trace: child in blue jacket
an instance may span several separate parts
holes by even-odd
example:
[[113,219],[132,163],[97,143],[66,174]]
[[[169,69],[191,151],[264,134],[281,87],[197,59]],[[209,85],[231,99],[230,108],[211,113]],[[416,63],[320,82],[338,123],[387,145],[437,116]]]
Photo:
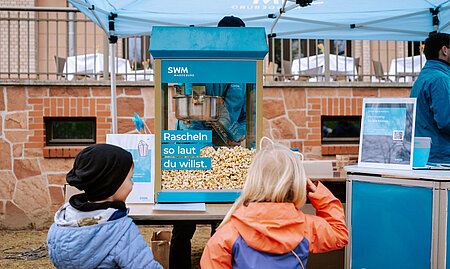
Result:
[[85,192],[72,196],[69,202],[63,205],[55,215],[55,222],[49,229],[47,240],[50,258],[55,267],[62,268],[163,268],[160,264],[153,259],[152,251],[145,241],[138,228],[127,215],[128,211],[125,204],[126,199],[132,189],[133,161],[130,153],[119,147],[106,144],[95,144],[84,149],[76,156],[73,168],[66,176],[67,183]]

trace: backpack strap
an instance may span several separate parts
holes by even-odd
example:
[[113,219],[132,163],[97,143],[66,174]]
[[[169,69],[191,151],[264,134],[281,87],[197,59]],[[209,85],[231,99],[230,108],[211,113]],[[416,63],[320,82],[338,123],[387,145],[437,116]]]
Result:
[[231,85],[231,83],[227,83],[227,84],[226,88],[222,97],[225,99],[226,96],[229,89]]
[[304,269],[303,263],[302,262],[298,255],[292,250],[291,251],[293,254],[298,260],[300,264],[302,269]]

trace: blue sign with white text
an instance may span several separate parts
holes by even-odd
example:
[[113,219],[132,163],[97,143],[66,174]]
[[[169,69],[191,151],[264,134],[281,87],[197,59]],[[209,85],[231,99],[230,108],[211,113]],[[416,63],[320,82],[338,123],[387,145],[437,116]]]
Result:
[[163,130],[161,134],[161,142],[164,143],[212,143],[212,130]]
[[377,135],[392,136],[395,131],[405,132],[406,116],[406,107],[366,107],[365,110],[364,126],[363,135]]
[[161,158],[161,169],[164,170],[207,170],[211,169],[211,158],[198,157],[195,157],[191,158]]
[[243,61],[235,60],[161,60],[161,77],[162,83],[256,83],[256,61],[247,60]]
[[201,150],[205,145],[201,144],[162,144],[162,156],[200,156],[200,152]]

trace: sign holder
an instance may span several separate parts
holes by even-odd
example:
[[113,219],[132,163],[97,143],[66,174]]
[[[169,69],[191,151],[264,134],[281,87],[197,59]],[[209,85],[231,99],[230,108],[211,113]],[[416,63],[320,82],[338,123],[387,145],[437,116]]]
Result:
[[359,150],[358,165],[362,167],[367,167],[397,169],[412,169],[414,141],[416,102],[416,98],[364,98],[363,101],[361,126]]

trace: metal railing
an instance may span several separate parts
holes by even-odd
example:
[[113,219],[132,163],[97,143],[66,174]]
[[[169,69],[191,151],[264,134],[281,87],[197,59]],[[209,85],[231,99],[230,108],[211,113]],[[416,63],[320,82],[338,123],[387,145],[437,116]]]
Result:
[[[0,38],[0,79],[5,80],[25,79],[30,80],[102,80],[109,79],[109,49],[106,34],[96,25],[76,9],[72,8],[16,7],[0,7],[0,31],[3,33]],[[265,59],[264,77],[266,81],[307,81],[311,82],[334,81],[391,83],[390,82],[410,82],[416,79],[425,61],[422,52],[422,43],[412,42],[380,41],[360,41],[289,39],[268,39],[269,53]],[[130,81],[145,80],[153,80],[152,59],[148,51],[150,37],[119,38],[116,48],[115,59],[117,79]]]
[[378,41],[356,40],[352,41],[336,40],[313,40],[291,39],[269,39],[269,45],[268,66],[266,70],[266,80],[293,81],[297,80],[314,82],[335,81],[382,83],[410,83],[417,78],[426,60],[422,52],[424,47],[422,42],[390,41]]

